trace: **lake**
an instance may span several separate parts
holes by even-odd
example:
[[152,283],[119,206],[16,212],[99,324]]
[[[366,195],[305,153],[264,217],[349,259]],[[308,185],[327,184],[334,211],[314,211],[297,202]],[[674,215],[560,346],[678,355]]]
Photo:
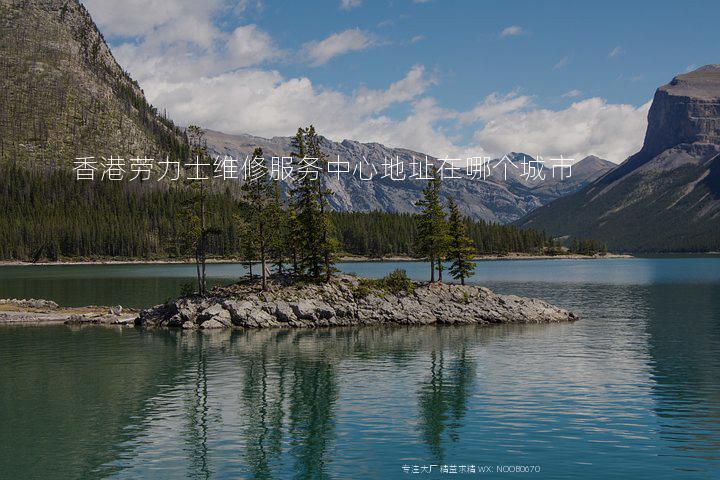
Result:
[[[475,280],[499,292],[539,297],[581,314],[581,322],[562,325],[360,328],[217,332],[139,331],[133,328],[0,327],[0,473],[7,478],[443,478],[454,471],[468,478],[720,478],[720,257],[696,257],[589,260],[479,261]],[[0,266],[0,297],[50,298],[64,305],[109,304],[144,307],[176,295],[183,284],[193,280],[194,267],[185,265]],[[380,277],[399,266],[418,280],[427,276],[426,263],[341,263],[342,271]],[[208,271],[213,283],[228,282],[244,273],[240,265],[211,264]]]

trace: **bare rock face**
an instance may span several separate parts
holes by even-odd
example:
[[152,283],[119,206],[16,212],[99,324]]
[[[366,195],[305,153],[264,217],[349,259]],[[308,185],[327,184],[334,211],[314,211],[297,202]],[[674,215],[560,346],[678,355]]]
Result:
[[632,251],[717,251],[720,247],[720,65],[710,65],[676,77],[656,91],[648,116],[648,127],[642,149],[616,168],[573,195],[561,198],[551,204],[536,210],[516,223],[520,226],[544,230],[558,236],[590,237],[607,242],[610,249]]
[[648,117],[648,128],[641,153],[652,158],[665,150],[679,144],[703,143],[720,145],[720,65],[708,65],[692,72],[676,76],[671,82],[657,89]]
[[[341,276],[329,284],[289,285],[276,287],[269,293],[258,292],[256,285],[239,285],[215,289],[209,298],[191,297],[179,299],[142,311],[134,323],[139,327],[221,328],[225,327],[256,328],[292,327],[297,328],[364,325],[465,324],[552,323],[578,320],[576,315],[541,300],[508,295],[498,295],[483,287],[442,284],[420,284],[411,292],[390,292],[381,288],[367,288],[357,277]],[[179,322],[182,311],[183,322]]]

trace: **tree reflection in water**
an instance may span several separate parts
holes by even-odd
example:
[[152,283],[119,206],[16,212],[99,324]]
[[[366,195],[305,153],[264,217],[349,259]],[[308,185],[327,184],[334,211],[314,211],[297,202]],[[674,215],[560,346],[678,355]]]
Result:
[[459,430],[462,425],[461,421],[467,410],[467,401],[475,375],[475,363],[468,358],[466,345],[462,344],[456,353],[450,353],[451,359],[446,367],[446,354],[445,350],[434,350],[430,352],[430,373],[429,378],[418,393],[418,407],[419,427],[423,438],[436,462],[443,463],[445,459],[443,446],[444,434],[453,442],[459,441]]

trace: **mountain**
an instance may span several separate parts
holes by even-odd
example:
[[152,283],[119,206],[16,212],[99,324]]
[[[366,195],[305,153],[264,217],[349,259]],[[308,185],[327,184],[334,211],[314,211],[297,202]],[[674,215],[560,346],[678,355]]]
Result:
[[[444,180],[443,194],[455,196],[463,212],[472,218],[495,222],[508,223],[518,219],[527,213],[561,196],[575,191],[615,167],[613,163],[594,157],[588,157],[576,163],[573,167],[571,177],[563,180],[551,177],[548,170],[545,180],[528,180],[522,176],[522,158],[533,158],[520,153],[511,153],[506,156],[516,167],[508,166],[506,176],[502,168],[495,168],[486,180],[473,179],[462,169],[457,175],[464,178]],[[376,143],[363,143],[347,140],[337,143],[322,137],[322,147],[328,159],[339,159],[350,162],[350,173],[325,177],[326,186],[335,192],[329,200],[333,208],[340,211],[361,211],[380,210],[390,212],[417,212],[415,205],[426,182],[417,179],[393,180],[389,178],[380,178],[385,171],[383,164],[386,158],[398,158],[403,162],[406,178],[410,175],[412,158],[425,160],[426,154],[400,148],[392,148]],[[257,147],[263,148],[264,156],[288,156],[292,150],[290,137],[276,137],[269,139],[248,135],[230,135],[212,131],[205,131],[210,152],[214,155],[228,155],[243,161]],[[373,180],[364,181],[351,174],[358,163],[362,163],[367,160],[365,173],[371,171],[370,165],[375,167]],[[438,165],[442,163],[428,154],[429,164]]]
[[71,165],[76,156],[158,156],[164,154],[181,154],[184,150],[184,134],[147,102],[141,89],[115,61],[104,39],[83,5],[74,0],[0,0],[0,140],[0,159],[12,159],[27,165]]
[[577,193],[561,198],[544,207],[534,211],[517,223],[521,226],[543,229],[555,235],[593,238],[605,241],[613,249],[641,251],[704,251],[720,249],[720,65],[708,65],[691,72],[677,76],[656,91],[648,116],[648,126],[642,149],[618,167],[594,181]]
[[[117,157],[184,158],[188,143],[183,132],[148,103],[138,84],[120,67],[84,6],[75,0],[0,0],[0,161],[9,161],[31,169],[41,166],[70,168],[76,157]],[[507,171],[507,180],[497,168],[486,181],[465,179],[446,180],[445,193],[456,197],[464,213],[476,219],[505,223],[515,221],[527,213],[561,196],[575,191],[614,166],[609,162],[585,159],[574,166],[574,176],[561,181],[548,177],[545,181],[523,179],[520,164],[523,154],[514,153],[507,155],[516,165]],[[335,193],[330,201],[336,210],[414,212],[425,182],[416,180],[395,181],[378,176],[371,181],[362,181],[351,175],[343,175],[339,178],[327,178],[327,184]],[[342,157],[354,165],[364,157],[381,175],[384,158],[400,157],[409,173],[411,157],[425,159],[425,154],[399,148],[389,148],[376,143],[361,143],[347,140],[337,143],[323,138],[323,146],[329,158]],[[212,152],[243,158],[259,145],[269,155],[283,156],[290,153],[290,137],[267,139],[245,135],[234,136],[208,131],[207,138]],[[431,163],[440,164],[437,160],[430,157]]]

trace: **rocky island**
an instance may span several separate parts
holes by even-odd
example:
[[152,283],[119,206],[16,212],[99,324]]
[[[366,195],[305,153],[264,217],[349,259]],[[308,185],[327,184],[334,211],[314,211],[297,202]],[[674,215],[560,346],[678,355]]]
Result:
[[273,277],[268,290],[263,292],[259,289],[258,282],[246,280],[230,286],[213,288],[207,296],[185,296],[142,311],[135,321],[135,326],[147,328],[162,327],[190,329],[241,328],[307,328],[337,326],[378,325],[475,324],[488,325],[497,324],[552,323],[574,321],[579,318],[573,313],[541,300],[510,295],[499,295],[482,286],[435,283],[419,283],[389,276],[381,280],[364,279],[349,275],[341,275],[326,283],[290,282],[281,277]]

